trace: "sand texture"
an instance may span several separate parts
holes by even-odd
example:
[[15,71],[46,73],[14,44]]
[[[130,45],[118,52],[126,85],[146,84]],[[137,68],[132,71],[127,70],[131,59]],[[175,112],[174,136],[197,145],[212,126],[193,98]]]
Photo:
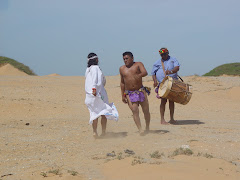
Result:
[[10,64],[5,64],[1,66],[0,67],[0,75],[15,76],[28,76],[28,74],[24,73],[26,72],[21,71],[14,67]]
[[[132,114],[128,106],[121,101],[119,76],[107,76],[106,88],[110,102],[114,102],[119,112],[120,117],[119,122],[108,121],[106,136],[95,140],[92,136],[92,127],[88,124],[89,118],[89,113],[85,104],[84,77],[50,76],[21,76],[17,74],[12,75],[3,73],[0,78],[0,179],[26,180],[31,179],[69,179],[92,180],[174,180],[203,179],[220,180],[224,179],[235,180],[240,180],[240,77],[205,77],[193,76],[183,77],[184,81],[194,86],[192,98],[187,105],[175,104],[175,120],[179,121],[177,125],[161,125],[159,109],[160,102],[153,90],[149,98],[151,118],[150,132],[144,136],[140,136],[132,118]],[[152,87],[151,77],[145,77],[144,85]],[[140,109],[141,124],[145,128],[144,117]],[[165,120],[169,120],[168,103],[166,107]],[[100,121],[97,130],[101,133]],[[4,70],[0,67],[0,73]]]

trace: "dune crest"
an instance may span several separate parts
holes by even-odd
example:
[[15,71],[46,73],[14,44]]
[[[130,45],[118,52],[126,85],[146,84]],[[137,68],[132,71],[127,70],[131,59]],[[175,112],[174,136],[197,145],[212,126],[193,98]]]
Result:
[[4,75],[19,76],[28,76],[28,74],[26,74],[26,73],[19,70],[10,64],[6,64],[0,67],[0,75]]
[[54,73],[52,74],[46,75],[49,76],[62,76],[56,73]]

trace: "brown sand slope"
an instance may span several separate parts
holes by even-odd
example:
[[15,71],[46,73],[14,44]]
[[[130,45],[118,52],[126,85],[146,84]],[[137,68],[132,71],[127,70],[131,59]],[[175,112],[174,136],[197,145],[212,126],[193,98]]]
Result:
[[59,74],[55,73],[51,74],[47,75],[49,76],[61,76]]
[[114,160],[104,164],[103,170],[106,180],[123,180],[121,179],[128,180],[136,179],[139,180],[143,180],[150,179],[148,180],[171,179],[184,180],[189,179],[200,180],[205,179],[230,180],[239,178],[239,174],[236,166],[230,163],[220,159],[211,159],[203,157],[196,157],[180,155],[168,160],[164,159],[160,160],[158,164],[152,162],[151,164],[143,162],[144,163],[132,165],[134,161],[134,158],[126,158],[122,160]]
[[[128,106],[122,103],[119,84],[120,80],[119,76],[106,77],[107,81],[106,88],[110,102],[114,102],[120,114],[119,122],[108,121],[107,134],[104,138],[94,140],[92,136],[92,127],[88,124],[89,118],[89,112],[85,105],[84,77],[70,77],[58,76],[54,77],[42,76],[4,76],[0,81],[1,86],[0,95],[0,179],[42,179],[45,174],[47,179],[65,179],[70,176],[79,179],[105,180],[112,177],[117,178],[121,172],[127,178],[131,177],[132,180],[139,179],[139,175],[144,171],[150,171],[155,177],[165,179],[194,179],[201,174],[206,180],[208,175],[213,179],[240,179],[240,161],[239,157],[240,141],[240,102],[237,98],[239,93],[240,83],[240,77],[201,77],[195,76],[183,77],[184,80],[193,86],[193,95],[191,101],[186,105],[176,104],[175,118],[179,123],[175,125],[164,126],[160,125],[159,100],[155,98],[154,91],[149,97],[151,118],[150,133],[139,137]],[[183,146],[191,149],[194,154],[190,156],[171,156],[175,150]],[[127,159],[126,149],[134,150],[135,155],[130,158],[139,157],[144,163],[131,166],[133,159]],[[156,151],[163,154],[160,159],[154,159],[149,155]],[[144,79],[144,85],[152,86],[151,76]],[[165,119],[169,121],[169,111],[166,107]],[[105,155],[115,151],[116,157],[111,157]],[[141,121],[144,128],[144,120],[142,112],[140,112]],[[73,176],[71,172],[78,172],[77,176]],[[97,131],[101,132],[100,125]],[[143,178],[148,172],[142,174]],[[116,173],[108,174],[112,171]],[[213,158],[209,159],[210,154]]]
[[21,71],[9,64],[6,64],[0,67],[0,75],[4,75],[19,76],[28,76],[28,74],[25,74],[27,73]]

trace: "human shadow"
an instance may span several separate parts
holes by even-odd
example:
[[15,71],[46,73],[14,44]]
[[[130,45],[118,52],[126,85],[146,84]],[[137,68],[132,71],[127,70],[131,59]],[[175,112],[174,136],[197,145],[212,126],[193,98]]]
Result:
[[108,132],[103,136],[99,136],[98,139],[104,139],[119,138],[123,138],[127,136],[127,132]]
[[164,134],[170,132],[167,130],[150,130],[147,132],[145,131],[146,136],[148,134]]
[[176,120],[178,121],[174,124],[172,125],[190,125],[197,124],[195,125],[204,124],[206,123],[199,121],[201,120]]

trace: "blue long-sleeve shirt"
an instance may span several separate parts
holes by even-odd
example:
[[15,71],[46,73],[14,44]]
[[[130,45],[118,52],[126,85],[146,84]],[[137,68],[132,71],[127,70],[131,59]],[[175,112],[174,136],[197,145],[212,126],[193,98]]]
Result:
[[[165,74],[164,74],[162,66],[161,59],[160,59],[156,61],[153,66],[151,74],[154,75],[156,75],[157,80],[161,83],[165,76]],[[170,58],[168,60],[164,61],[163,60],[164,64],[165,71],[168,70],[170,71],[174,69],[174,67],[179,66],[180,68],[180,65],[177,59],[173,57],[169,56]],[[173,78],[177,79],[177,73],[173,73],[175,74],[170,74],[167,76],[171,76]]]

